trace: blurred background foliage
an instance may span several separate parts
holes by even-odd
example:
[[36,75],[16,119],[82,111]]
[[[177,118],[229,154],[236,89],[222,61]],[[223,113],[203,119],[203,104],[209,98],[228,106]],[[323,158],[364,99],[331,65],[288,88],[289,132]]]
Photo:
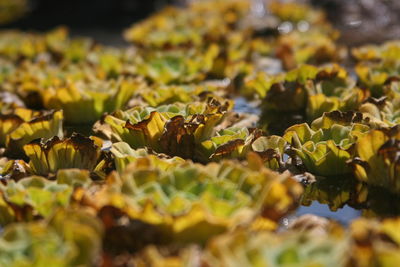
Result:
[[[169,4],[182,5],[190,1],[202,1],[200,0],[79,0],[0,0],[0,27],[7,28],[17,28],[23,30],[48,30],[60,25],[66,25],[71,29],[73,34],[92,36],[102,42],[113,39],[113,45],[122,41],[119,35],[121,30],[142,19]],[[400,1],[395,0],[292,0],[296,2],[308,2],[327,11],[330,20],[342,33],[342,41],[351,45],[356,45],[367,42],[373,42],[378,43],[386,40],[400,38],[400,30],[398,26],[400,21]],[[258,0],[248,0],[256,2]]]
[[3,24],[9,23],[19,18],[25,14],[28,8],[28,1],[26,0],[1,0],[0,3],[0,23]]

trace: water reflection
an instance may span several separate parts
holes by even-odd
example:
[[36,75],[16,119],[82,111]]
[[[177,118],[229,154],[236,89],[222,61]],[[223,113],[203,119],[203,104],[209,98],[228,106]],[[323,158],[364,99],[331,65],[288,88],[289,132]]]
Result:
[[358,182],[353,176],[340,177],[320,178],[315,182],[306,186],[304,194],[301,202],[303,206],[298,211],[296,215],[302,215],[308,213],[334,219],[342,223],[347,224],[353,219],[360,216],[384,218],[398,216],[400,215],[400,196],[389,192],[383,188],[369,186],[363,183]]
[[234,110],[236,112],[253,114],[255,115],[259,115],[261,114],[261,110],[260,109],[257,105],[256,103],[252,103],[247,100],[243,97],[238,97],[234,99],[235,103]]
[[321,204],[315,201],[309,206],[301,206],[296,212],[295,216],[299,216],[307,214],[311,214],[324,217],[338,221],[344,225],[348,225],[351,221],[361,216],[362,212],[351,207],[347,205],[340,209],[336,211],[332,211],[327,204]]
[[334,210],[330,208],[330,204],[325,201],[323,204],[316,200],[312,201],[305,206],[300,206],[294,215],[295,217],[307,214],[311,214],[336,220],[344,225],[348,225],[352,220],[362,216],[374,218],[375,217],[381,218],[394,217],[400,215],[400,197],[389,193],[385,190],[380,188],[369,188],[368,196],[366,200],[358,206],[353,204],[345,204],[340,208]]

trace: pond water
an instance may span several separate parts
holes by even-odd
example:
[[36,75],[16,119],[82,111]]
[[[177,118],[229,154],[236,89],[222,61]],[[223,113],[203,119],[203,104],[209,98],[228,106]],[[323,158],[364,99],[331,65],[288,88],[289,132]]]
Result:
[[243,97],[237,97],[233,100],[235,101],[234,111],[236,112],[243,113],[247,113],[257,115],[261,115],[261,111],[259,107],[254,103],[252,103],[248,101]]
[[332,212],[326,204],[321,204],[315,201],[309,206],[300,206],[294,215],[299,216],[307,214],[312,214],[320,216],[327,218],[332,219],[344,225],[348,225],[351,221],[361,216],[361,211],[353,208],[347,205],[342,208]]

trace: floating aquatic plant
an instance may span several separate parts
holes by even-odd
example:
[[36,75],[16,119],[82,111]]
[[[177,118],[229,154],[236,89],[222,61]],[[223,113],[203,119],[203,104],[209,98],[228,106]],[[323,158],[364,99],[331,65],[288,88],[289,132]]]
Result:
[[30,161],[29,164],[33,173],[35,174],[42,175],[55,174],[58,170],[74,168],[85,169],[90,171],[94,171],[96,166],[100,159],[102,144],[99,144],[97,139],[85,137],[79,134],[74,134],[69,138],[61,139],[57,137],[54,137],[49,140],[38,139],[24,146],[24,150]]
[[363,124],[363,117],[361,113],[354,113],[352,112],[344,113],[337,111],[335,112],[325,113],[323,117],[314,121],[311,125],[311,127],[307,124],[303,124],[295,125],[287,129],[283,138],[291,144],[293,149],[306,167],[308,171],[317,175],[326,176],[332,176],[350,173],[350,169],[346,162],[352,158],[352,148],[360,137],[370,130],[368,125]]
[[153,226],[161,231],[165,238],[171,238],[177,242],[205,242],[209,237],[228,230],[236,225],[250,223],[259,216],[269,220],[268,227],[274,227],[274,222],[290,211],[296,204],[298,198],[302,191],[302,187],[294,181],[288,173],[280,175],[256,164],[252,167],[248,167],[232,162],[227,161],[220,164],[212,163],[206,166],[176,161],[165,160],[161,161],[151,157],[141,157],[128,166],[122,174],[117,183],[110,184],[110,191],[99,192],[96,198],[98,205],[112,205],[122,210],[131,218]]
[[398,154],[400,147],[398,128],[387,129],[374,130],[358,140],[355,147],[356,157],[351,162],[355,176],[361,181],[371,185],[383,187],[393,192],[398,193],[400,192],[399,164],[398,159]]

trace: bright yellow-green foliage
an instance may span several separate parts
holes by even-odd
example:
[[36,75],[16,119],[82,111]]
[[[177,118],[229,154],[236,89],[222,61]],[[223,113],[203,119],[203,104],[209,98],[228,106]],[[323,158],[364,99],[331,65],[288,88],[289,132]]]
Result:
[[[0,266],[22,267],[117,266],[155,266],[254,267],[275,266],[291,267],[354,266],[361,267],[400,266],[400,221],[400,42],[396,41],[350,49],[337,41],[340,33],[328,23],[323,12],[293,1],[265,1],[267,14],[261,19],[249,0],[201,0],[192,2],[183,7],[168,7],[125,30],[126,47],[105,46],[89,38],[70,38],[66,27],[44,33],[31,33],[7,30],[0,32]],[[316,201],[336,211],[346,206],[359,209],[363,217],[353,221],[340,217],[346,224],[311,215],[298,216],[305,211],[299,205],[312,205]],[[25,1],[0,1],[0,23],[18,15]]]

